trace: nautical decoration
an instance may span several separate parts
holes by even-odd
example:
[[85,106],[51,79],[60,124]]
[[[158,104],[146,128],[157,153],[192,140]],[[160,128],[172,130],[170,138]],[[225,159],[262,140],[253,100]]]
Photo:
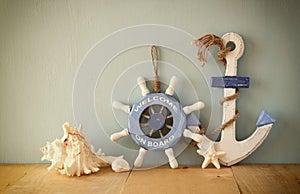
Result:
[[203,156],[204,158],[204,160],[202,164],[202,168],[206,168],[211,162],[217,169],[220,169],[219,158],[220,157],[226,155],[226,152],[222,151],[216,151],[215,146],[215,142],[206,137],[203,133],[203,135],[201,135],[196,132],[192,132],[188,130],[185,130],[183,136],[191,139],[198,143],[196,144],[199,149],[197,151],[198,154]]
[[231,76],[226,76],[222,77],[212,77],[211,83],[211,87],[229,88],[248,88],[249,86],[249,77],[245,77]]
[[52,142],[47,142],[47,145],[39,149],[44,155],[40,160],[47,160],[51,162],[51,164],[48,168],[49,171],[53,169],[57,170],[61,174],[65,174],[69,176],[73,176],[75,175],[79,176],[83,174],[90,174],[99,171],[101,166],[106,166],[111,165],[113,170],[117,172],[129,171],[130,167],[127,161],[123,159],[123,156],[118,157],[106,156],[102,152],[100,148],[96,154],[93,147],[90,147],[85,137],[82,133],[82,126],[79,127],[79,129],[70,127],[69,123],[64,123],[62,127],[63,127],[64,134],[61,139],[57,139]]
[[134,163],[134,167],[141,167],[143,163],[144,157],[147,151],[164,151],[168,158],[169,162],[171,168],[178,168],[178,163],[176,159],[172,148],[185,134],[189,134],[200,131],[199,127],[200,123],[199,119],[195,115],[194,111],[202,109],[204,107],[204,103],[199,101],[190,106],[182,107],[178,100],[173,97],[175,88],[178,82],[178,78],[174,76],[171,79],[165,93],[160,93],[160,83],[158,79],[158,65],[157,67],[158,59],[157,50],[155,46],[151,46],[151,54],[154,71],[154,83],[153,85],[154,93],[150,93],[150,91],[147,87],[145,79],[142,77],[138,77],[137,82],[141,90],[142,98],[135,103],[132,107],[119,102],[113,102],[113,108],[121,110],[128,114],[129,114],[128,128],[111,135],[111,140],[115,141],[125,136],[130,135],[134,141],[136,143],[140,146],[139,153]]
[[[172,147],[184,136],[187,136],[191,133],[200,131],[199,127],[200,122],[194,114],[193,112],[201,109],[204,107],[204,103],[199,101],[192,105],[183,107],[180,104],[176,99],[172,97],[176,83],[178,82],[177,78],[173,76],[170,81],[170,83],[165,93],[151,93],[147,87],[144,78],[140,77],[138,79],[138,84],[144,96],[132,106],[126,105],[119,102],[113,102],[113,108],[121,110],[129,114],[129,128],[113,134],[111,136],[111,140],[115,141],[125,136],[130,135],[135,142],[140,146],[139,153],[134,163],[134,167],[141,167],[143,162],[144,157],[148,150],[156,150],[165,151],[171,168],[178,168],[178,163],[174,155]],[[197,135],[195,139],[199,140]],[[198,130],[194,130],[198,128]]]
[[206,168],[211,162],[217,169],[220,169],[219,158],[225,155],[227,153],[223,151],[216,151],[215,148],[215,142],[212,141],[205,136],[203,134],[202,142],[197,144],[199,148],[197,151],[198,154],[203,156],[204,158],[204,160],[202,164],[202,168]]
[[[276,120],[264,110],[261,113],[257,122],[257,128],[251,136],[242,141],[237,141],[235,138],[235,123],[240,114],[236,107],[236,99],[239,95],[239,91],[238,88],[249,88],[249,77],[237,77],[237,60],[242,56],[244,49],[244,44],[242,38],[237,34],[232,32],[226,34],[221,38],[211,34],[208,34],[193,42],[199,49],[197,54],[200,61],[205,63],[208,47],[212,45],[218,45],[220,49],[218,56],[220,61],[224,62],[225,70],[225,77],[212,77],[212,87],[219,87],[224,88],[224,99],[221,101],[223,105],[223,124],[210,135],[213,135],[221,131],[221,138],[219,142],[215,142],[211,147],[208,152],[198,151],[198,153],[204,156],[205,160],[202,166],[203,167],[207,166],[207,162],[212,162],[218,168],[218,163],[216,159],[219,158],[220,163],[227,166],[230,166],[244,159],[257,149],[262,143],[267,136],[274,123]],[[229,43],[235,44],[235,48],[225,47]],[[201,146],[200,141],[198,145],[199,149]]]

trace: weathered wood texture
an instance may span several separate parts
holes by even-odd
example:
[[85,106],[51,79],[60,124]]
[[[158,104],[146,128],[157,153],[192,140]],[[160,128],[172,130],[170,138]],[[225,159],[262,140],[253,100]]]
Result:
[[231,167],[236,181],[240,189],[241,193],[300,193],[300,165],[299,164],[295,165],[237,165]]
[[[1,181],[0,179],[1,190],[0,192],[9,193],[119,193],[124,185],[128,176],[129,172],[123,173],[116,173],[111,170],[111,168],[101,168],[99,172],[94,174],[88,175],[70,177],[63,175],[61,175],[55,171],[47,171],[47,165],[2,165],[0,167],[1,171],[0,172]],[[9,175],[9,179],[5,178]]]
[[158,193],[168,193],[172,194],[177,193],[222,193],[226,192],[231,193],[238,193],[239,191],[234,179],[231,169],[225,167],[219,170],[212,168],[203,169],[199,167],[193,167],[177,169],[171,169],[167,167],[163,167],[159,168],[153,169],[146,171],[138,171],[132,172],[128,179],[124,188],[124,193],[143,193],[147,194]]
[[202,169],[199,167],[192,167],[173,169],[166,167],[122,173],[115,173],[109,168],[103,168],[97,173],[90,175],[86,175],[79,177],[70,177],[61,175],[54,171],[48,172],[46,168],[49,165],[41,164],[17,165],[3,165],[0,165],[0,193],[96,193],[149,193],[153,194],[158,193],[229,193],[300,193],[300,165],[238,165],[230,167],[224,167],[220,169],[210,168]]

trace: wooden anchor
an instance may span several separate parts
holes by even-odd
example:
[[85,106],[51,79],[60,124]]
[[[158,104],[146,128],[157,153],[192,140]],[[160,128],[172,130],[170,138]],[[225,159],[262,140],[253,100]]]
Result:
[[[219,160],[223,165],[230,166],[242,160],[248,156],[253,152],[260,146],[267,136],[274,123],[276,120],[269,114],[263,110],[260,115],[257,122],[257,128],[250,137],[244,140],[240,141],[236,141],[235,128],[235,121],[225,127],[221,133],[221,137],[220,141],[215,143],[216,150],[223,150],[226,154],[220,157]],[[242,38],[237,34],[232,32],[225,34],[222,38],[223,44],[226,45],[230,42],[235,44],[235,48],[231,51],[226,54],[225,58],[227,62],[225,73],[225,77],[221,78],[212,78],[212,87],[224,87],[224,97],[233,96],[236,92],[236,88],[244,87],[249,87],[249,78],[245,77],[237,77],[237,61],[242,55],[244,51],[244,44]],[[232,99],[234,100],[225,101],[223,105],[223,123],[225,123],[234,117],[236,113],[236,99]]]

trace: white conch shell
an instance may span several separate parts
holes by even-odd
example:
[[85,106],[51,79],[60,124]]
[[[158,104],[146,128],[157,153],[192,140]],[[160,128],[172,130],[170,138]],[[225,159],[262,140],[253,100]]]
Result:
[[52,162],[48,169],[49,170],[56,169],[59,173],[69,175],[67,176],[72,176],[76,175],[79,176],[82,174],[90,174],[99,171],[102,166],[112,165],[112,169],[116,172],[122,172],[130,170],[130,167],[127,161],[123,159],[123,156],[118,157],[106,156],[102,153],[100,148],[96,154],[94,148],[89,146],[82,132],[82,128],[81,125],[79,130],[75,128],[73,130],[69,125],[69,123],[65,123],[63,126],[64,135],[61,139],[57,139],[50,143],[48,141],[46,146],[39,149],[44,155],[40,160],[47,160]]

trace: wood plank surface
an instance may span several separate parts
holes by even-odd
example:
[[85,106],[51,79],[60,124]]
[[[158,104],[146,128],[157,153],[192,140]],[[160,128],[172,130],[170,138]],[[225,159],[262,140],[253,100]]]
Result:
[[[89,175],[69,177],[65,175],[61,175],[54,171],[47,172],[47,165],[39,165],[34,167],[31,171],[26,174],[17,181],[9,184],[4,193],[118,193],[121,191],[128,176],[129,172],[121,173],[115,173],[109,168],[101,168],[99,172]],[[3,180],[2,177],[2,170],[1,173],[1,184]]]
[[230,167],[225,167],[218,169],[212,167],[204,169],[197,167],[192,167],[175,169],[171,169],[167,167],[153,168],[155,169],[136,171],[132,171],[128,179],[124,188],[123,193],[129,194],[134,193],[152,194],[161,193],[168,193],[172,194],[177,193],[182,193],[180,194],[189,193],[229,193],[233,194],[239,192],[238,188],[236,184]]
[[296,165],[237,165],[231,167],[237,183],[242,194],[243,193],[300,193],[300,164]]
[[31,170],[39,166],[40,166],[40,164],[36,165],[36,164],[27,165],[21,164],[13,164],[15,165],[7,164],[1,164],[0,167],[0,193],[1,193],[9,187],[13,185],[20,179],[25,176],[29,173],[31,172]]
[[202,169],[199,167],[181,167],[177,169],[171,169],[167,166],[145,170],[134,170],[130,172],[120,173],[115,173],[109,168],[103,168],[98,172],[94,174],[77,177],[70,177],[58,174],[56,171],[47,171],[48,164],[38,164],[14,165],[0,164],[0,193],[102,193],[122,193],[126,194],[137,193],[149,193],[153,194],[158,193],[228,193],[232,194],[237,193],[300,193],[300,164],[291,165],[237,165],[230,167],[223,167],[219,170],[212,167]]

